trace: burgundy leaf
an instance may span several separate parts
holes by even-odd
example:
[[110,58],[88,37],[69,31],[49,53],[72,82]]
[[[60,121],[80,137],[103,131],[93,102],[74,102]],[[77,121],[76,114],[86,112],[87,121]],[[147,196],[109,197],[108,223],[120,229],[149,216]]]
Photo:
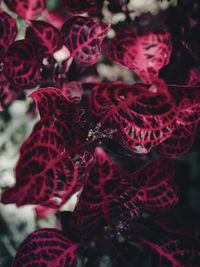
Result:
[[15,21],[15,19],[13,18],[8,14],[1,9],[0,10],[0,25],[1,29],[0,34],[0,51],[1,53],[6,51],[8,46],[14,41],[17,34],[17,29]]
[[8,49],[5,57],[3,61],[4,62],[4,66],[3,71],[5,75],[8,79],[11,84],[15,87],[19,87],[24,89],[33,88],[37,86],[39,81],[40,71],[40,65],[37,53],[34,46],[30,41],[26,40],[18,40],[20,41],[16,41],[10,45]]
[[52,115],[52,116],[44,118],[36,124],[31,135],[28,138],[21,147],[20,152],[20,157],[16,167],[16,184],[12,187],[3,192],[1,201],[5,204],[11,203],[15,203],[19,206],[26,204],[41,204],[49,207],[56,208],[61,206],[77,191],[81,188],[87,176],[87,168],[92,158],[91,154],[84,150],[77,153],[73,153],[71,152],[75,144],[77,137],[75,133],[75,129],[69,126],[70,124],[66,120],[64,115],[60,116]]
[[29,26],[26,30],[26,39],[32,41],[35,45],[39,46],[40,51],[43,57],[50,55],[54,56],[53,55],[57,50],[61,49],[63,44],[61,39],[60,32],[52,25],[44,21],[29,21]]
[[147,240],[139,236],[134,236],[144,244],[148,245],[151,248],[152,252],[155,252],[157,256],[156,259],[154,256],[154,259],[153,266],[162,267],[166,267],[170,266],[177,267],[189,266],[194,267],[198,267],[200,263],[200,248],[198,244],[192,240],[179,236],[177,236],[173,234],[165,234],[164,236],[155,242],[156,241]]
[[173,214],[175,215],[170,214],[170,215],[160,217],[156,217],[153,219],[153,223],[154,222],[160,226],[161,228],[165,230],[165,232],[171,233],[178,234],[187,238],[190,238],[195,240],[199,240],[199,234],[198,229],[194,228],[193,225],[191,225],[188,219],[190,218],[186,218],[179,215],[181,214]]
[[99,146],[95,151],[95,160],[91,170],[90,175],[80,197],[79,202],[72,216],[72,220],[71,224],[75,231],[81,235],[86,235],[92,231],[105,219],[108,224],[112,226],[116,224],[120,220],[131,220],[134,218],[141,216],[141,212],[144,201],[145,202],[146,198],[143,187],[136,188],[128,175],[118,168],[116,164],[112,163],[111,161],[102,149]]
[[161,156],[169,158],[175,158],[181,156],[187,152],[191,147],[193,144],[196,131],[196,124],[186,125],[180,125],[175,125],[175,129],[170,136],[170,137],[156,147],[155,148],[156,152],[158,152]]
[[85,13],[86,12],[97,5],[95,0],[61,0],[61,4],[65,7],[66,10],[72,13],[77,14]]
[[59,113],[61,112],[65,114],[65,119],[72,121],[75,119],[77,112],[77,105],[73,103],[70,103],[67,98],[62,91],[56,88],[54,88],[48,87],[50,88],[45,88],[38,90],[37,90],[30,94],[30,97],[34,99],[37,103],[40,115],[41,118],[49,116],[55,113]]
[[87,176],[87,168],[92,158],[91,154],[85,150],[78,149],[79,145],[83,146],[85,140],[87,135],[73,123],[73,108],[76,104],[68,103],[62,92],[54,88],[47,88],[36,91],[31,95],[38,103],[38,107],[42,118],[35,126],[32,133],[20,148],[20,157],[16,167],[16,184],[2,194],[2,203],[15,203],[19,206],[25,204],[40,204],[54,208],[62,206],[72,195],[81,188]]
[[63,93],[69,102],[76,103],[80,103],[82,97],[83,91],[83,90],[82,86],[80,82],[72,81],[74,82],[66,82],[64,81],[61,85],[61,89]]
[[159,70],[163,67],[169,63],[172,47],[170,37],[170,33],[166,32],[159,33],[155,33],[149,32],[148,34],[140,36],[135,34],[131,31],[122,29],[123,31],[118,32],[116,36],[113,38],[109,52],[110,59],[126,67],[136,73],[143,82],[151,84],[154,80],[158,78]]
[[81,63],[87,66],[96,63],[99,57],[101,50],[101,44],[107,33],[109,29],[109,25],[96,23],[94,22],[93,18],[89,17],[84,17],[76,16],[67,20],[64,24],[62,28],[62,32],[65,44],[71,53],[71,57],[75,59],[78,63]]
[[79,244],[72,241],[66,236],[63,235],[62,232],[56,229],[50,229],[41,229],[34,232],[29,235],[23,242],[20,246],[15,257],[12,267],[21,267],[36,266],[40,267],[41,266],[46,267],[50,266],[55,267],[73,267],[77,266],[77,249]]
[[178,115],[176,121],[174,130],[169,138],[157,146],[155,149],[158,153],[165,157],[175,158],[182,155],[188,151],[192,145],[194,141],[195,131],[196,133],[196,128],[200,118],[200,87],[198,86],[190,87],[192,86],[169,86],[170,92],[174,97],[177,103],[177,107]]
[[4,0],[9,9],[21,17],[27,20],[29,20],[36,19],[42,12],[45,8],[46,0]]
[[162,80],[157,80],[148,88],[144,85],[139,83],[132,86],[129,86],[123,83],[101,84],[94,86],[90,98],[90,104],[91,112],[97,116],[102,116],[101,121],[102,125],[107,119],[113,118],[119,124],[119,134],[125,145],[137,153],[148,153],[152,147],[157,145],[169,137],[173,129],[176,117],[175,103],[168,91],[166,86]]
[[11,85],[2,72],[0,74],[0,111],[1,111],[10,104],[18,97],[21,92],[21,90],[12,86]]
[[140,187],[143,186],[145,190],[147,199],[145,205],[145,209],[149,212],[154,212],[159,214],[165,212],[171,208],[176,205],[179,199],[179,192],[177,186],[173,180],[174,172],[174,166],[172,161],[168,159],[162,159],[162,158],[154,162],[151,162],[147,165],[138,171],[132,174],[133,178],[137,183]]
[[189,76],[187,82],[187,86],[197,86],[199,83],[200,82],[199,71],[198,71],[194,69],[190,69],[189,72]]

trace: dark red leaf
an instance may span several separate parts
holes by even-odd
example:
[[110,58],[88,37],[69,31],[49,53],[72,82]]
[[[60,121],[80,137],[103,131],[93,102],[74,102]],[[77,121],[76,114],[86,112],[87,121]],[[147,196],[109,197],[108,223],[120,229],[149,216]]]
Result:
[[199,71],[198,71],[194,69],[190,69],[189,72],[189,76],[187,82],[187,86],[197,86],[199,84],[200,80],[200,76],[199,73],[200,75]]
[[144,85],[139,83],[132,86],[129,86],[123,83],[101,84],[95,86],[92,91],[90,98],[90,104],[91,112],[97,116],[102,116],[101,122],[102,124],[108,119],[113,118],[118,123],[119,127],[118,132],[125,145],[137,153],[148,153],[152,147],[157,145],[169,137],[173,130],[176,117],[176,110],[175,103],[168,91],[165,83],[161,80],[157,80],[148,88]]
[[[39,110],[42,118],[35,126],[32,133],[20,148],[20,157],[16,167],[16,184],[11,188],[5,191],[2,196],[2,203],[16,203],[18,206],[26,204],[42,204],[54,208],[62,206],[72,195],[81,188],[87,176],[87,168],[92,158],[91,154],[85,150],[79,148],[77,153],[77,148],[81,142],[82,147],[86,136],[76,125],[72,123],[72,119],[73,114],[67,114],[68,110],[66,100],[61,91],[54,88],[47,88],[36,91],[31,96],[38,101]],[[70,103],[69,106],[75,105]]]
[[176,121],[175,127],[170,137],[156,147],[155,150],[160,154],[165,157],[175,158],[184,154],[189,150],[193,143],[197,125],[200,119],[200,86],[169,86],[169,90],[174,97],[177,103],[177,107],[178,115]]
[[40,204],[54,208],[62,206],[72,195],[82,187],[87,175],[87,168],[92,157],[91,154],[84,150],[77,153],[70,153],[73,147],[77,138],[74,128],[70,127],[64,116],[58,117],[53,115],[43,119],[36,124],[31,135],[28,138],[21,147],[20,152],[20,157],[16,167],[16,184],[12,187],[6,190],[2,195],[2,201],[4,204],[15,203],[19,206],[26,204]]
[[67,119],[72,122],[75,118],[77,114],[77,105],[73,103],[70,103],[67,98],[62,91],[56,88],[54,88],[48,87],[50,88],[45,88],[38,90],[37,90],[30,94],[30,97],[34,99],[37,103],[40,115],[41,118],[49,116],[55,113],[60,113],[60,112],[65,114],[65,119]]
[[71,57],[75,59],[79,63],[81,63],[87,66],[96,63],[99,57],[101,50],[101,44],[107,33],[109,29],[109,25],[96,23],[93,18],[89,17],[84,17],[76,16],[67,20],[64,24],[62,28],[62,32],[65,44],[71,53]]
[[27,20],[29,20],[36,19],[42,12],[45,8],[46,0],[4,0],[4,1],[10,10],[14,12],[21,17]]
[[74,82],[66,82],[64,81],[61,85],[61,89],[63,93],[69,102],[76,103],[80,103],[82,97],[83,91],[83,90],[82,86],[80,82],[72,81]]
[[22,91],[18,88],[14,88],[16,87],[11,86],[9,82],[3,74],[1,71],[0,76],[0,111],[1,111],[10,104],[18,97],[21,92]]
[[175,129],[170,136],[170,137],[156,147],[155,148],[156,152],[157,152],[164,157],[173,158],[175,158],[181,156],[187,152],[191,147],[193,144],[196,131],[196,124],[186,125],[180,125],[175,125]]
[[38,85],[40,74],[40,65],[38,56],[36,52],[35,47],[30,41],[26,40],[18,40],[20,41],[16,41],[10,45],[8,49],[4,59],[3,60],[4,66],[3,71],[5,75],[13,86],[19,88],[27,89],[36,87]]
[[156,259],[154,256],[153,266],[162,267],[166,267],[170,266],[177,267],[189,266],[194,267],[198,267],[200,263],[200,248],[198,244],[191,239],[183,237],[178,235],[171,234],[167,233],[169,234],[163,234],[163,236],[159,239],[155,241],[150,241],[152,240],[145,239],[139,236],[134,236],[144,244],[148,245],[152,251],[156,253]]
[[50,55],[54,56],[52,55],[57,51],[62,48],[63,44],[60,34],[60,32],[52,25],[46,22],[42,21],[29,21],[29,26],[26,30],[26,39],[30,40],[32,42],[39,47],[41,53],[43,58],[46,56]]
[[86,12],[97,5],[95,0],[61,0],[61,4],[65,7],[66,10],[72,13],[77,14],[85,13]]
[[75,231],[81,235],[86,235],[92,231],[105,219],[108,224],[112,226],[116,224],[120,220],[131,220],[134,218],[141,216],[141,212],[144,201],[145,202],[146,198],[143,187],[136,188],[133,182],[128,175],[118,168],[116,164],[112,163],[111,161],[102,149],[99,146],[95,151],[95,160],[91,170],[89,177],[81,195],[77,206],[72,216],[72,220],[71,224]]
[[79,244],[72,241],[67,237],[63,235],[61,231],[54,229],[40,229],[30,234],[23,242],[20,246],[15,257],[12,267],[16,267],[41,266],[45,267],[49,266],[56,267],[73,267],[77,266],[77,249]]
[[173,179],[174,175],[174,166],[172,161],[168,159],[160,159],[150,163],[138,171],[132,174],[134,182],[135,180],[139,186],[143,186],[145,190],[147,199],[145,205],[145,209],[149,212],[151,212],[159,214],[165,212],[170,209],[175,205],[176,205],[179,199],[179,193],[178,188],[176,184]]
[[113,38],[109,52],[110,59],[126,67],[136,73],[143,82],[151,84],[154,80],[158,78],[159,70],[163,67],[169,63],[172,47],[170,37],[170,33],[166,32],[159,33],[155,33],[149,32],[148,34],[140,36],[135,34],[131,31],[127,30],[124,30],[117,33],[117,35]]
[[17,29],[15,21],[15,19],[13,18],[8,14],[1,9],[0,10],[0,29],[1,27],[0,36],[0,51],[1,53],[6,51],[9,45],[13,42],[14,42],[15,38],[17,34]]

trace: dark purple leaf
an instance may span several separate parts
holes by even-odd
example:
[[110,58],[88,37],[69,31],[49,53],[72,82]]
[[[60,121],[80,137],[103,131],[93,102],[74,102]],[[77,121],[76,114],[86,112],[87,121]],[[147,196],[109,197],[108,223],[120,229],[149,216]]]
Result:
[[140,83],[129,86],[123,83],[101,84],[94,86],[90,98],[90,104],[91,112],[96,116],[102,116],[101,121],[102,125],[106,120],[113,118],[118,123],[119,127],[118,132],[125,145],[137,153],[148,153],[152,147],[157,145],[169,137],[173,130],[176,117],[176,110],[175,103],[169,93],[165,84],[162,80],[156,80],[149,88],[143,84]]
[[109,52],[110,59],[126,67],[136,73],[139,77],[144,83],[151,83],[158,78],[159,70],[163,67],[169,63],[172,47],[170,37],[170,33],[166,32],[160,33],[155,33],[149,32],[148,34],[140,36],[135,34],[129,30],[124,30],[118,32],[116,36],[113,38]]
[[95,160],[90,172],[89,177],[81,195],[77,206],[72,216],[71,225],[76,232],[83,236],[87,235],[97,227],[102,221],[106,220],[107,223],[112,226],[116,224],[120,220],[131,220],[137,217],[141,216],[142,207],[146,199],[144,187],[136,188],[133,182],[128,175],[124,172],[115,164],[111,161],[102,149],[99,146],[95,151]]
[[42,12],[45,8],[46,0],[4,0],[9,9],[21,17],[27,20],[29,20],[36,19]]
[[7,49],[10,44],[14,41],[17,34],[17,29],[15,21],[15,19],[13,18],[8,14],[1,9],[0,10],[0,47],[0,53],[4,53]]
[[20,246],[13,262],[12,267],[26,267],[30,266],[47,267],[73,267],[77,266],[77,249],[79,244],[72,241],[67,237],[63,235],[61,231],[54,229],[40,229],[30,234],[23,242]]
[[86,12],[97,5],[95,0],[61,0],[61,3],[66,10],[72,13],[77,14],[85,13]]
[[96,63],[99,57],[101,50],[101,44],[107,33],[109,29],[109,25],[96,23],[93,18],[89,17],[84,17],[76,16],[67,20],[64,24],[62,28],[62,32],[65,44],[71,53],[71,57],[75,59],[79,63],[81,63],[87,66]]
[[49,55],[53,55],[57,51],[62,48],[63,44],[60,34],[60,32],[52,25],[44,21],[29,21],[29,26],[26,30],[26,39],[30,40],[32,42],[36,45],[39,46],[40,52],[42,53],[42,57],[48,56]]
[[179,193],[178,188],[173,178],[174,176],[174,166],[172,161],[168,159],[161,159],[151,162],[147,165],[138,171],[132,174],[133,180],[135,180],[140,187],[144,187],[146,194],[147,199],[145,205],[145,209],[149,212],[151,212],[159,214],[167,211],[177,204],[179,197]]
[[18,88],[19,87],[25,89],[33,88],[37,86],[39,81],[40,73],[40,64],[39,59],[34,46],[30,41],[26,40],[18,40],[20,41],[16,41],[9,46],[6,54],[4,59],[3,60],[4,66],[3,71],[5,75],[13,86]]

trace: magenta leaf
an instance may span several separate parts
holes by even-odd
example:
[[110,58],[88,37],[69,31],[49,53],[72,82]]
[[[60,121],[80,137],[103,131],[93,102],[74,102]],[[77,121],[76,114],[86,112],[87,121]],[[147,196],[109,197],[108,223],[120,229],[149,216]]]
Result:
[[170,33],[166,32],[157,33],[149,32],[148,34],[140,36],[133,33],[132,31],[123,29],[123,31],[119,31],[115,37],[113,38],[109,52],[110,59],[126,67],[136,73],[143,82],[151,84],[154,80],[158,78],[159,70],[163,67],[169,63],[172,47],[170,37]]
[[71,13],[78,14],[84,13],[88,11],[92,8],[96,6],[97,5],[95,0],[61,0],[61,4],[65,7],[65,9]]
[[56,88],[54,88],[48,87],[50,88],[45,88],[37,90],[30,94],[30,97],[34,99],[37,103],[40,115],[41,118],[49,116],[55,113],[64,113],[65,115],[65,119],[67,119],[71,121],[75,120],[77,113],[77,105],[73,103],[70,103],[67,98],[62,91]]
[[66,14],[66,13],[63,9],[49,10],[46,9],[43,14],[44,18],[45,21],[51,24],[55,27],[60,31],[62,27],[62,26],[68,17],[72,17],[71,16]]
[[177,204],[179,197],[179,193],[178,188],[176,184],[173,179],[174,175],[174,166],[172,160],[162,158],[158,160],[151,162],[147,165],[138,171],[132,174],[133,178],[137,183],[140,187],[143,186],[145,190],[147,199],[145,204],[145,208],[148,212],[155,213],[162,213],[167,211]]
[[5,52],[10,44],[14,41],[17,34],[17,29],[15,21],[15,19],[13,18],[8,14],[1,9],[0,10],[0,24],[1,30],[0,37],[0,52]]
[[41,229],[34,232],[29,235],[23,242],[20,246],[15,257],[12,267],[16,267],[41,266],[45,267],[49,266],[56,267],[73,267],[77,266],[77,249],[79,244],[72,241],[66,236],[63,235],[62,232],[56,229],[51,229],[45,228],[47,229]]
[[63,44],[61,39],[60,32],[52,25],[44,21],[29,21],[29,26],[26,30],[26,39],[32,41],[35,45],[39,46],[40,52],[41,52],[43,57],[50,55],[54,56],[53,55],[57,50],[61,49]]
[[118,166],[111,161],[101,147],[97,147],[95,151],[95,160],[90,173],[89,177],[81,195],[77,206],[72,216],[71,224],[77,233],[83,236],[86,235],[92,231],[102,222],[106,220],[107,224],[113,226],[120,220],[131,220],[134,218],[141,216],[142,206],[146,199],[145,193],[143,188],[136,188],[133,182],[128,175],[118,168]]
[[46,2],[46,0],[4,0],[9,9],[21,17],[27,20],[29,20],[36,19],[42,12],[45,8]]
[[56,213],[58,210],[58,209],[46,207],[47,206],[37,205],[35,208],[35,212],[38,218],[43,219],[45,219]]
[[107,33],[109,29],[109,25],[96,23],[93,18],[89,17],[84,17],[76,16],[67,20],[62,27],[62,31],[64,42],[67,47],[70,51],[73,58],[79,63],[86,65],[86,66],[94,64],[98,60],[101,50],[101,44]]
[[30,41],[26,40],[18,40],[20,41],[16,41],[9,46],[7,52],[3,61],[4,64],[3,71],[5,75],[13,86],[18,88],[19,87],[25,89],[33,88],[37,86],[39,82],[40,72],[40,64],[38,56],[34,46]]
[[148,88],[144,85],[139,83],[132,86],[129,86],[123,83],[101,84],[94,86],[90,98],[90,104],[91,112],[96,116],[101,116],[101,121],[102,125],[108,119],[113,118],[117,122],[119,129],[118,128],[119,135],[125,145],[136,153],[148,153],[152,147],[157,145],[169,137],[173,130],[176,117],[176,110],[175,103],[168,91],[165,83],[161,80],[157,80]]

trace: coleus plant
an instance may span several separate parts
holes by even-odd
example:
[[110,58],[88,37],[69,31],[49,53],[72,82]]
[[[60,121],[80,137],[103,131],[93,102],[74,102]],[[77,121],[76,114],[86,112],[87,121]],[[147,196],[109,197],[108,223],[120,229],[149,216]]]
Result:
[[[140,246],[148,246],[152,252],[152,266],[200,266],[200,247],[196,236],[188,236],[176,229],[166,226],[166,222],[170,221],[170,210],[174,209],[179,200],[180,193],[174,179],[175,169],[172,159],[186,153],[193,144],[200,117],[200,90],[194,68],[189,70],[190,77],[189,84],[167,84],[159,73],[163,66],[167,69],[174,42],[174,32],[170,33],[170,25],[160,29],[148,25],[149,31],[140,32],[142,21],[135,26],[126,7],[129,1],[112,0],[107,7],[124,13],[124,22],[116,25],[108,24],[103,16],[107,3],[103,1],[60,1],[66,12],[66,20],[59,29],[46,21],[37,19],[45,9],[45,1],[12,1],[4,0],[7,7],[16,14],[26,20],[27,27],[24,40],[15,40],[17,32],[15,20],[3,10],[0,12],[1,34],[1,60],[2,64],[0,100],[2,109],[12,102],[17,95],[27,89],[34,89],[30,96],[36,103],[40,118],[30,135],[20,148],[20,155],[15,169],[16,184],[2,192],[1,202],[5,204],[14,203],[18,206],[29,204],[33,204],[50,213],[57,212],[75,193],[79,192],[79,197],[73,212],[61,212],[59,229],[40,229],[29,235],[20,246],[13,262],[13,266],[76,266],[78,259],[83,259],[82,266],[98,266],[98,256],[93,260],[94,255],[109,255],[113,266],[143,266],[142,260],[127,260],[124,250],[131,242]],[[90,68],[94,70],[99,61],[107,62],[109,57],[109,64],[118,63],[134,72],[142,81],[129,85],[121,81],[110,82],[106,81],[96,83],[95,78],[89,83],[82,83],[82,74]],[[137,164],[135,160],[139,153],[147,157],[150,162],[141,164],[132,171],[123,167],[127,157],[133,166]],[[110,29],[116,33],[110,42],[106,36]],[[179,35],[182,45],[189,46],[189,38],[185,44]],[[94,242],[98,249],[94,252],[92,246]],[[87,250],[93,252],[89,254],[85,256]],[[167,215],[165,220],[158,218]],[[121,152],[125,159],[119,158]],[[86,16],[78,15],[87,12]]]

